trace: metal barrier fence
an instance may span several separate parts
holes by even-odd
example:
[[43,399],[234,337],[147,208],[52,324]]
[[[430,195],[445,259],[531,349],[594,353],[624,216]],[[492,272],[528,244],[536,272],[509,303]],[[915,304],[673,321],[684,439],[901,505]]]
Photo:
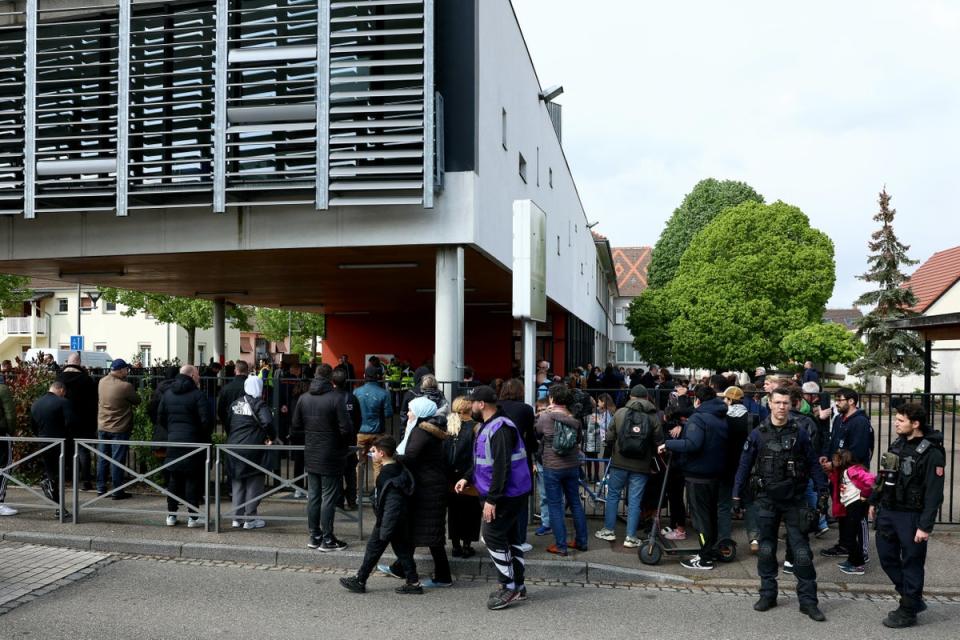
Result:
[[[205,513],[204,522],[205,530],[210,532],[210,502],[209,497],[211,450],[212,444],[171,442],[102,440],[96,439],[76,439],[75,443],[72,492],[74,509],[73,514],[73,524],[79,523],[81,510],[88,511],[174,515],[170,510],[136,509],[117,507],[93,506],[102,500],[109,498],[128,487],[141,482],[151,487],[164,496],[186,507],[189,513],[191,509],[198,515],[202,508]],[[170,490],[153,481],[149,478],[201,453],[205,454],[203,469],[204,475],[203,506],[191,504],[188,500],[175,494]],[[84,449],[91,453],[91,462],[99,458],[107,462],[110,471],[114,466],[134,477],[119,486],[114,486],[108,491],[85,502],[80,502],[79,485],[79,452]],[[181,450],[188,450],[185,454],[169,460],[160,466],[143,473],[139,473],[127,465],[111,457],[109,447],[118,443],[128,446],[172,447]],[[99,445],[107,445],[102,451]]]
[[[4,502],[9,506],[38,508],[43,509],[56,509],[57,519],[63,524],[65,514],[64,503],[64,472],[65,468],[64,451],[65,439],[20,437],[2,436],[0,440],[9,443],[8,446],[12,448],[14,443],[40,444],[44,446],[18,460],[12,462],[0,469],[0,479],[4,479],[23,489],[40,500],[40,503],[20,503]],[[58,458],[57,501],[53,500],[40,491],[26,484],[14,475],[14,469],[21,467],[31,460],[42,456],[45,452],[54,450],[59,449]]]

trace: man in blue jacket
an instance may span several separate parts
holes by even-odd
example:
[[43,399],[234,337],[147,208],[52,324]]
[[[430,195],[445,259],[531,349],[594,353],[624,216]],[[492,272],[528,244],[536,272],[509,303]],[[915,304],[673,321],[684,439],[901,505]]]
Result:
[[712,570],[717,556],[718,507],[720,480],[725,468],[727,435],[727,405],[716,396],[716,391],[709,386],[701,385],[694,389],[694,412],[682,428],[677,428],[671,433],[672,437],[657,449],[661,453],[667,450],[681,455],[677,462],[683,470],[694,527],[699,531],[700,553],[682,562],[683,567],[695,570]]
[[[859,394],[850,388],[840,388],[835,394],[837,414],[834,418],[829,441],[822,451],[819,460],[820,465],[825,474],[829,475],[832,469],[832,456],[842,449],[850,451],[855,462],[869,469],[874,447],[874,431],[870,419],[859,407]],[[832,547],[820,550],[820,554],[825,557],[846,557],[849,551],[838,543]],[[865,517],[861,523],[864,548],[864,558],[868,557],[869,543],[869,528]]]

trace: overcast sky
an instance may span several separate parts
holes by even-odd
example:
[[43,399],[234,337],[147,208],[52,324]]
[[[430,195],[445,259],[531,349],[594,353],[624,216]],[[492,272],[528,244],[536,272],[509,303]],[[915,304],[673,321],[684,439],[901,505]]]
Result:
[[800,207],[836,245],[837,281],[830,307],[847,307],[865,286],[853,276],[865,272],[868,235],[876,228],[877,194],[885,183],[898,212],[896,231],[914,259],[925,260],[937,251],[960,244],[960,2],[949,0],[807,2],[599,0],[512,0],[543,87],[563,84],[563,143],[589,217],[614,246],[654,245],[668,216],[701,178],[746,180],[770,202],[780,200]]

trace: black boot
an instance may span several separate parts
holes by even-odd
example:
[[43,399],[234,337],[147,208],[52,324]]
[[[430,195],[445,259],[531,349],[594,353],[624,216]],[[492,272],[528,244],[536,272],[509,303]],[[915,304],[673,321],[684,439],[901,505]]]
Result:
[[822,622],[826,620],[825,616],[816,604],[806,604],[804,605],[800,605],[800,612],[806,615],[815,621]]
[[753,606],[754,610],[761,612],[765,612],[777,606],[777,600],[764,597],[761,597]]

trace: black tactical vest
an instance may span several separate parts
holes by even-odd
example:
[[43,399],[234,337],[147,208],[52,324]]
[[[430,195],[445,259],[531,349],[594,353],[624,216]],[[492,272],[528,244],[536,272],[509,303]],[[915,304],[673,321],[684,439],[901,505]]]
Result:
[[899,456],[899,469],[892,497],[888,493],[884,496],[886,505],[895,510],[908,511],[922,511],[924,506],[925,482],[925,471],[921,464],[924,454],[935,445],[930,440],[924,439],[914,446],[902,440],[894,443],[890,450]]
[[778,430],[765,422],[758,430],[758,449],[751,475],[755,493],[759,495],[765,495],[774,501],[788,501],[805,494],[809,476],[808,461],[798,445],[799,428],[795,420],[791,419],[784,427]]

